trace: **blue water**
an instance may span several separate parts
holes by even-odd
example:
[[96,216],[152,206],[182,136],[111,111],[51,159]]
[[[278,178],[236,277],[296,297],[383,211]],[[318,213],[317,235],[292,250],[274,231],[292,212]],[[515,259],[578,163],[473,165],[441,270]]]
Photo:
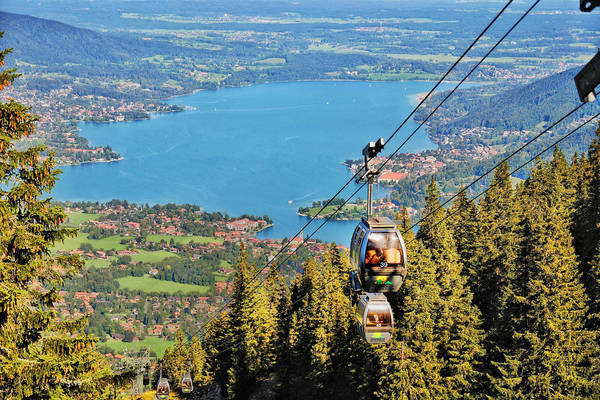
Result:
[[[244,214],[268,215],[274,220],[275,226],[261,233],[260,237],[280,238],[293,236],[307,220],[295,214],[298,208],[332,196],[351,175],[341,163],[348,158],[360,158],[362,149],[368,141],[383,137],[387,138],[414,107],[416,94],[428,91],[433,86],[432,82],[325,82],[278,83],[202,92],[170,100],[174,103],[194,108],[186,112],[156,115],[151,120],[105,124],[81,124],[81,134],[89,139],[92,145],[110,145],[126,159],[118,162],[65,167],[52,196],[58,200],[80,200],[105,201],[116,198],[138,203],[194,203],[209,211],[224,211],[232,215]],[[327,223],[314,237],[346,244],[356,223],[349,221]],[[435,147],[424,131],[417,134],[403,150],[412,152]],[[386,148],[384,154],[391,152],[417,125],[411,120]],[[346,197],[358,187],[353,183],[341,195]]]

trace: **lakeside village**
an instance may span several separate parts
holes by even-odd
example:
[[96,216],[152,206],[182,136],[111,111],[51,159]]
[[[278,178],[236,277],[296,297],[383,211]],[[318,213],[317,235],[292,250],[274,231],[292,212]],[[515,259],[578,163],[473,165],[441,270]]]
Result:
[[[398,153],[389,160],[383,156],[373,157],[372,166],[377,168],[386,163],[377,179],[377,184],[387,188],[393,188],[403,181],[416,179],[423,176],[431,176],[451,165],[458,165],[467,161],[479,161],[489,159],[506,151],[506,146],[502,143],[490,145],[486,144],[488,139],[500,135],[505,141],[514,138],[528,137],[534,133],[528,130],[515,131],[505,130],[498,133],[496,129],[483,127],[460,129],[458,134],[451,137],[429,133],[431,140],[439,147],[432,150],[427,150],[417,153]],[[373,209],[375,213],[397,220],[402,211],[403,205],[388,196],[374,200]],[[366,213],[366,203],[361,197],[348,203],[332,218],[336,220],[358,220]],[[298,208],[298,215],[313,217],[328,200],[314,201],[311,206]],[[326,218],[344,202],[344,198],[336,198],[330,204],[318,218]],[[353,175],[365,164],[361,158],[356,160],[347,160],[343,163]],[[409,217],[413,218],[419,215],[419,211],[413,207],[407,206],[406,209]],[[476,146],[466,147],[460,144],[459,138],[466,142],[478,142]],[[452,194],[444,191],[442,186],[441,197],[447,197]]]
[[[204,212],[200,207],[191,205],[157,205],[152,207],[114,200],[105,204],[91,203],[59,203],[68,214],[66,225],[80,229],[77,237],[58,244],[54,250],[57,254],[80,256],[86,263],[79,275],[66,283],[60,294],[64,299],[54,304],[59,318],[78,318],[87,316],[89,323],[86,330],[100,338],[99,348],[113,361],[119,360],[127,349],[148,347],[160,357],[179,329],[190,335],[224,303],[232,288],[232,282],[235,272],[234,265],[242,243],[249,256],[249,261],[261,268],[288,240],[257,239],[254,235],[272,224],[268,216],[260,217],[245,215],[233,219],[226,214]],[[317,240],[309,240],[304,249],[290,259],[286,266],[292,276],[298,270],[306,256],[323,252],[327,245]],[[285,253],[292,254],[304,239],[300,236],[291,242]]]
[[[466,156],[461,150],[449,151],[437,149],[438,150],[430,150],[420,153],[400,153],[388,161],[378,177],[377,183],[384,187],[393,187],[403,180],[428,175],[432,175],[449,164],[458,162]],[[359,220],[366,211],[366,202],[360,198],[345,205],[333,218],[337,220]],[[377,214],[395,219],[401,214],[403,206],[387,197],[374,200],[373,209]],[[314,202],[310,207],[299,208],[298,215],[313,217],[327,200]],[[494,149],[479,150],[468,155],[472,159],[483,159],[497,153]],[[363,165],[363,160],[348,160],[343,162],[354,175]],[[329,206],[318,218],[325,218],[342,203],[345,199],[334,199]],[[386,157],[378,156],[373,159],[373,168],[378,168],[386,161]],[[408,214],[411,218],[418,215],[418,210],[412,207],[406,207]]]
[[36,130],[32,135],[19,144],[20,148],[43,144],[47,146],[46,154],[50,151],[54,151],[57,165],[74,165],[93,162],[104,162],[117,161],[123,158],[108,145],[91,147],[87,139],[79,135],[78,122],[118,122],[149,119],[151,113],[177,112],[183,110],[183,106],[171,105],[158,102],[150,102],[126,97],[120,99],[99,95],[80,95],[74,92],[72,87],[46,90],[29,89],[25,86],[7,88],[2,94],[1,101],[13,99],[31,108],[31,112],[40,117],[36,124]]

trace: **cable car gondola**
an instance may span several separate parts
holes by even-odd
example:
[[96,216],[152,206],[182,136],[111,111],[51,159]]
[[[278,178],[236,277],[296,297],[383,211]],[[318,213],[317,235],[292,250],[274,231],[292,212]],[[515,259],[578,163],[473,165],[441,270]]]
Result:
[[360,296],[356,308],[357,327],[360,335],[370,344],[385,344],[391,339],[394,327],[394,321],[391,307],[383,293],[368,293]]
[[191,393],[193,390],[193,382],[191,378],[191,376],[188,372],[188,374],[183,375],[181,382],[181,387],[182,393],[187,394]]
[[355,230],[351,241],[350,258],[356,270],[363,290],[367,292],[395,292],[400,289],[407,271],[406,266],[407,262],[404,241],[394,222],[385,217],[374,217],[369,219],[363,218]]
[[[364,174],[357,179],[357,183],[364,180],[368,183],[366,218],[362,218],[355,230],[351,240],[350,251],[350,261],[355,270],[350,273],[351,296],[352,302],[356,301],[355,312],[358,332],[369,344],[383,344],[388,342],[392,337],[394,326],[392,309],[383,292],[395,292],[399,290],[405,278],[407,269],[407,262],[406,251],[403,239],[394,222],[386,217],[372,217],[372,203],[373,185],[380,170],[371,168],[369,164],[383,148],[385,143],[382,138],[375,142],[371,142],[363,149],[364,163]],[[363,290],[368,293],[362,295]]]
[[143,375],[143,386],[148,386],[150,383],[150,378],[148,368],[146,368]]
[[156,399],[162,400],[164,399],[168,399],[170,395],[170,387],[167,378],[160,378],[157,386],[156,393]]

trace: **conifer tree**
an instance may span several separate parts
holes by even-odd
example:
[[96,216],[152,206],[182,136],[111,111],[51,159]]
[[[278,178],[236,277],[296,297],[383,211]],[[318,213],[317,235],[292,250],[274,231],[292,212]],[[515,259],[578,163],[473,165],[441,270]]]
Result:
[[[370,386],[375,398],[400,399],[433,399],[442,397],[445,393],[443,380],[441,373],[444,363],[438,356],[438,338],[436,334],[436,320],[440,303],[440,288],[436,281],[436,267],[431,258],[431,254],[419,241],[408,244],[407,250],[411,256],[407,276],[399,295],[402,299],[400,307],[395,313],[398,330],[394,340],[377,352],[378,370],[373,371],[372,382]],[[372,346],[369,352],[377,351]]]
[[472,389],[479,379],[479,364],[483,351],[482,345],[483,335],[479,310],[472,303],[472,294],[462,273],[462,268],[451,232],[445,219],[446,213],[445,209],[439,209],[439,190],[433,179],[427,190],[425,214],[431,216],[423,221],[417,236],[430,251],[436,270],[436,280],[440,297],[435,316],[437,320],[434,329],[438,357],[443,366],[441,373],[445,398],[464,398]]
[[590,268],[591,286],[590,284],[589,292],[592,297],[589,303],[589,310],[586,324],[589,332],[592,337],[592,341],[597,345],[592,349],[590,373],[592,382],[594,398],[600,398],[600,346],[597,344],[600,343],[600,246],[597,252],[591,263]]
[[265,287],[253,279],[257,271],[255,265],[248,265],[246,249],[242,246],[237,263],[237,270],[234,281],[234,287],[231,297],[229,327],[233,341],[231,348],[231,360],[232,364],[228,372],[229,380],[227,388],[229,398],[243,399],[248,398],[254,391],[260,382],[267,378],[270,373],[276,357],[272,351],[276,331],[274,309],[270,307],[268,295]]
[[188,346],[189,351],[188,356],[191,360],[191,370],[190,372],[195,386],[201,389],[205,389],[213,382],[213,378],[209,370],[208,356],[200,341],[195,336],[191,338]]
[[169,378],[171,387],[181,391],[181,378],[187,374],[191,375],[194,385],[195,390],[206,388],[212,381],[211,376],[207,368],[207,355],[199,341],[194,337],[188,342],[184,337],[183,333],[180,329],[176,334],[174,345],[166,349],[163,359],[164,371],[164,375]]
[[187,373],[191,359],[189,352],[189,349],[184,342],[183,332],[179,329],[176,334],[174,343],[171,347],[167,348],[163,357],[163,367],[164,365],[163,375],[169,379],[171,388],[181,389],[180,385],[182,376]]
[[412,241],[414,238],[414,234],[411,229],[411,219],[408,212],[407,208],[403,206],[401,210],[400,219],[400,225],[397,227],[403,236],[405,243]]
[[[555,147],[552,158],[549,165],[551,173],[555,175],[562,188],[560,192],[561,197],[560,202],[563,203],[567,215],[568,221],[572,221],[573,214],[577,196],[576,188],[577,184],[577,179],[575,174],[572,174],[572,169],[565,157],[562,151],[559,147]],[[576,157],[573,161],[577,161]]]
[[505,161],[496,171],[494,177],[484,198],[479,205],[477,229],[474,245],[475,255],[469,263],[471,268],[469,272],[470,280],[473,284],[474,302],[481,311],[483,319],[483,326],[486,330],[493,326],[497,321],[500,306],[499,302],[502,289],[512,279],[519,250],[518,214],[515,207],[512,186],[509,173],[509,165]]
[[[339,369],[340,361],[346,356],[342,354],[345,344],[344,339],[348,334],[350,319],[350,306],[348,297],[344,293],[344,288],[348,283],[348,273],[349,267],[345,261],[334,256],[334,248],[330,248],[324,255],[322,264],[312,259],[306,261],[302,275],[296,279],[292,288],[291,301],[293,305],[289,340],[292,377],[284,384],[283,393],[292,398],[309,398],[319,395],[333,395],[337,391],[345,389],[340,383],[340,377],[344,375],[343,368]],[[339,261],[343,265],[335,265]]]
[[[0,397],[6,399],[39,398],[67,398],[90,399],[109,398],[115,393],[113,375],[107,362],[94,348],[95,339],[82,332],[87,319],[71,320],[58,320],[52,304],[59,300],[58,291],[66,279],[74,276],[84,265],[79,258],[68,256],[55,256],[50,253],[53,245],[69,236],[76,236],[76,231],[60,227],[67,217],[63,210],[50,204],[50,198],[43,198],[54,186],[59,171],[55,169],[52,154],[42,162],[40,154],[44,147],[32,147],[21,152],[15,148],[15,143],[33,133],[35,119],[26,107],[13,100],[0,104],[0,232],[0,361]],[[0,72],[0,90],[12,84],[17,75],[14,69]],[[0,54],[0,66],[4,64],[4,58],[11,50],[2,50]]]
[[590,295],[589,304],[589,309],[588,326],[591,331],[595,332],[599,335],[598,337],[600,340],[600,247],[599,245],[595,256],[590,264],[590,280],[589,291]]
[[455,201],[450,210],[451,215],[449,222],[456,245],[456,249],[463,266],[463,274],[467,277],[467,281],[471,290],[474,290],[478,277],[473,265],[474,258],[476,253],[476,244],[479,237],[477,208],[474,202],[468,198],[467,193],[461,189]]
[[578,179],[576,185],[577,199],[573,219],[573,231],[575,249],[580,261],[580,270],[583,275],[583,280],[590,301],[593,305],[598,299],[598,294],[594,289],[595,282],[592,270],[592,264],[597,250],[600,245],[600,125],[596,132],[597,136],[589,147],[588,157],[582,157],[577,168],[573,173]]
[[566,187],[562,178],[549,164],[540,161],[523,187],[518,203],[522,205],[524,217],[524,233],[523,254],[516,269],[515,278],[503,290],[502,296],[503,304],[500,315],[500,321],[494,328],[493,337],[502,354],[500,361],[494,363],[497,375],[492,379],[497,396],[505,398],[588,398],[592,392],[588,359],[594,350],[593,337],[584,328],[586,297],[580,278],[569,229],[569,211],[564,203]]
[[203,335],[201,345],[207,356],[207,374],[212,377],[212,381],[217,385],[221,394],[226,394],[229,381],[228,371],[232,368],[232,346],[234,339],[230,316],[227,311],[223,311],[217,316],[209,321],[203,330]]

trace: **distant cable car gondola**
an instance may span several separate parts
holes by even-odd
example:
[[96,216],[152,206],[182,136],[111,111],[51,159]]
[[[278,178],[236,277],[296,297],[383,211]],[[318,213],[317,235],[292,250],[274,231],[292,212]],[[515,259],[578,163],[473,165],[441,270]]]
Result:
[[184,394],[188,394],[192,392],[193,390],[193,382],[190,373],[183,375],[181,382],[181,389]]
[[155,398],[159,400],[161,400],[168,399],[170,395],[170,387],[169,383],[167,379],[162,377],[162,366],[161,364],[160,371],[159,380],[157,386]]
[[360,295],[356,309],[357,327],[360,335],[370,344],[385,344],[391,339],[394,327],[393,313],[391,307],[383,293],[368,293],[364,295]]
[[156,393],[156,398],[159,399],[168,399],[170,395],[170,387],[167,379],[165,378],[160,378],[157,386]]
[[403,239],[394,222],[385,217],[376,217],[368,219],[363,218],[355,230],[352,239],[350,249],[350,259],[356,270],[363,290],[367,292],[394,292],[400,289],[407,271],[406,266],[407,262],[406,251]]
[[188,374],[187,374],[183,376],[181,383],[181,389],[184,394],[188,394],[192,392],[193,390],[193,383],[190,375]]

